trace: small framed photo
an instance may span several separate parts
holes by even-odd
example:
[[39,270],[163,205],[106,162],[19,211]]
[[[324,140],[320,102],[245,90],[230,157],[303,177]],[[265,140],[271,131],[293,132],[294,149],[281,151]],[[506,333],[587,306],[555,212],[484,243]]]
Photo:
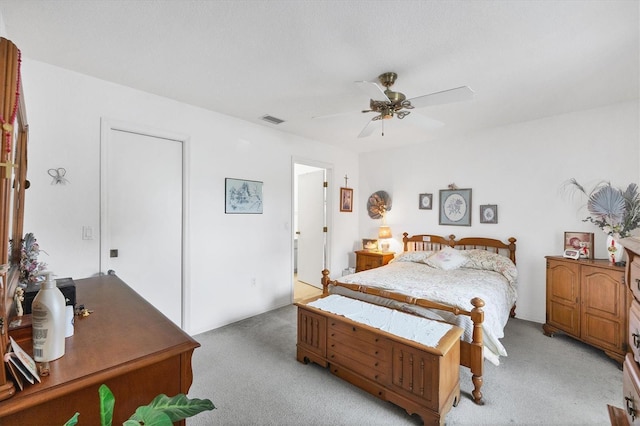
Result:
[[480,223],[494,224],[498,224],[498,205],[480,205]]
[[419,209],[430,210],[432,210],[432,204],[433,194],[429,193],[422,193],[424,194],[419,194]]
[[471,226],[472,189],[448,189],[439,191],[439,201],[440,205],[439,218],[439,225]]
[[225,178],[225,214],[263,214],[263,182],[241,179]]
[[564,251],[571,250],[578,251],[580,259],[594,259],[594,234],[586,232],[564,232]]
[[378,251],[378,240],[376,239],[363,239],[362,242],[363,250],[370,251]]
[[572,249],[565,249],[563,253],[563,257],[566,258],[570,258],[576,260],[580,257],[580,253],[578,250]]
[[341,187],[340,190],[340,212],[352,212],[353,194],[353,189],[349,188]]

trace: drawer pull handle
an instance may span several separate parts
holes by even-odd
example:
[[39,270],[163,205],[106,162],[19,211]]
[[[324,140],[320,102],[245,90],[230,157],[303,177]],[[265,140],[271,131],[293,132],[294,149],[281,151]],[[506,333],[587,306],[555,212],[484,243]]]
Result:
[[640,278],[636,278],[635,280],[637,285],[638,290],[640,290]]
[[633,422],[636,416],[636,412],[633,406],[633,398],[631,397],[625,397],[626,407],[627,414],[631,416]]
[[634,345],[636,348],[640,348],[640,336],[638,333],[634,333],[632,334],[633,338],[633,341]]
[[376,367],[377,367],[379,363],[377,362],[373,365]]
[[356,327],[352,327],[352,331],[356,332],[354,331],[356,331]]

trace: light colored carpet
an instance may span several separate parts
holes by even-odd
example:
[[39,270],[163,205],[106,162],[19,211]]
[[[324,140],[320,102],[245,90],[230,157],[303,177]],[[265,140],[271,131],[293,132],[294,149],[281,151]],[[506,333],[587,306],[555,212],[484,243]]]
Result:
[[[195,351],[193,359],[194,380],[189,397],[210,398],[217,408],[187,420],[190,425],[421,425],[420,418],[408,416],[404,410],[374,397],[332,375],[329,371],[314,364],[305,365],[296,361],[296,307],[291,305],[195,336],[203,346]],[[470,398],[472,388],[469,370],[461,367],[461,382],[462,400],[446,417],[447,425],[609,425],[606,404],[622,406],[622,373],[617,363],[607,357],[600,351],[563,335],[550,338],[543,335],[540,324],[511,318],[506,328],[503,342],[509,353],[498,367],[486,362],[483,391],[486,403],[483,407],[475,405]]]

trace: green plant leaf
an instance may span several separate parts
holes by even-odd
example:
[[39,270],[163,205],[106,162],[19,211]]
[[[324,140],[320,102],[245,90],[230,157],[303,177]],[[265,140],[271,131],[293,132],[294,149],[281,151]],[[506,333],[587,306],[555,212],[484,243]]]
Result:
[[150,406],[144,406],[138,408],[134,414],[122,426],[138,426],[142,425],[149,426],[172,426],[173,423],[169,415],[160,410],[157,410]]
[[150,415],[151,412],[162,412],[169,418],[170,424],[177,421],[193,416],[203,411],[215,409],[215,407],[211,401],[207,399],[189,399],[183,394],[179,394],[171,398],[163,394],[155,397],[153,401],[145,407],[140,407],[130,419],[144,422],[145,425],[149,425],[150,419],[145,417],[138,417],[144,415]]
[[77,412],[76,412],[73,417],[66,422],[63,426],[75,426],[78,422],[79,413]]
[[100,403],[100,410],[101,426],[112,426],[113,417],[115,402],[115,398],[112,392],[106,385],[102,384],[99,389]]

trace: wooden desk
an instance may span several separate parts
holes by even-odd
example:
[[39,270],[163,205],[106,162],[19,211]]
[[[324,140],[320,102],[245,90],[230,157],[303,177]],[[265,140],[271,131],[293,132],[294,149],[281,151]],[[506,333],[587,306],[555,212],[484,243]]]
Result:
[[[14,396],[0,403],[0,426],[27,425],[63,424],[76,413],[80,412],[79,423],[85,425],[100,424],[98,387],[104,383],[109,387],[115,396],[115,408],[113,424],[121,424],[133,414],[138,406],[147,405],[157,395],[161,393],[173,396],[179,393],[187,394],[192,382],[191,360],[194,349],[200,345],[163,315],[116,276],[102,276],[76,281],[77,302],[94,312],[86,318],[76,318],[74,335],[66,339],[66,351],[63,357],[50,363],[51,374],[34,385],[26,384],[24,391],[17,391]],[[30,352],[31,347],[23,347]]]

